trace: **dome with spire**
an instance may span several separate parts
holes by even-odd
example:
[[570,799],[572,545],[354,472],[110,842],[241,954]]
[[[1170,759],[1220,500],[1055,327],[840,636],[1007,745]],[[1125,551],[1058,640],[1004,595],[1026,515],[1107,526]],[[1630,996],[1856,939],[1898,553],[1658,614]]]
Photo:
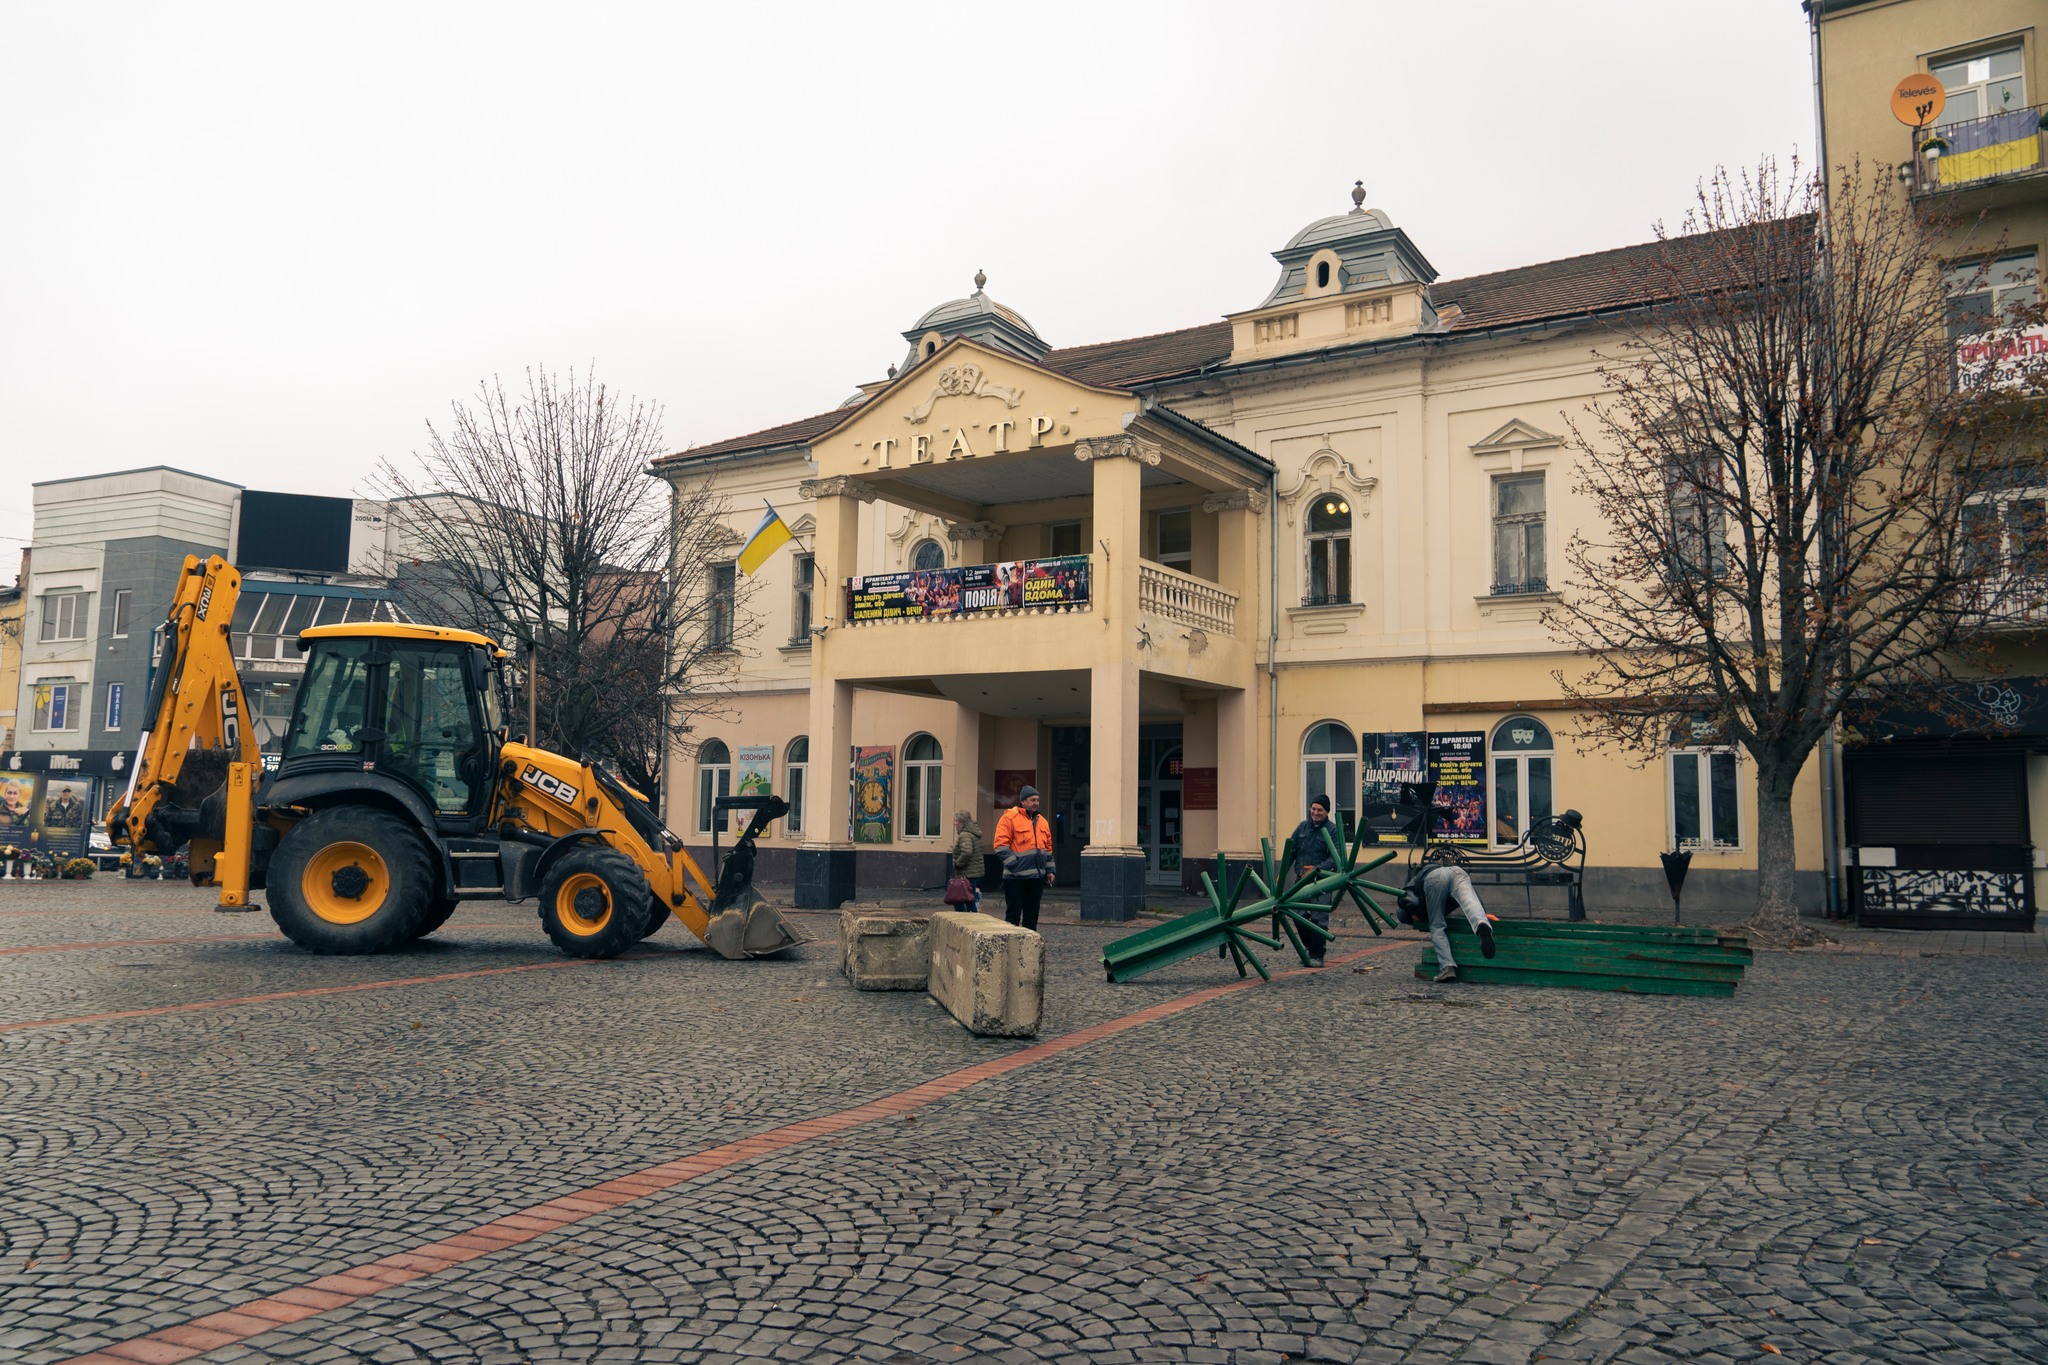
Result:
[[902,368],[912,368],[954,338],[964,335],[993,348],[1036,362],[1050,349],[1022,315],[990,298],[985,291],[987,275],[978,269],[974,277],[974,293],[939,304],[925,312],[911,328],[902,333],[911,348]]
[[1309,295],[1310,263],[1316,261],[1319,278],[1313,292],[1351,292],[1407,282],[1427,284],[1436,278],[1436,271],[1382,209],[1365,207],[1366,191],[1362,181],[1355,182],[1350,192],[1353,208],[1348,212],[1319,218],[1297,231],[1274,256],[1282,264],[1282,275],[1262,307]]

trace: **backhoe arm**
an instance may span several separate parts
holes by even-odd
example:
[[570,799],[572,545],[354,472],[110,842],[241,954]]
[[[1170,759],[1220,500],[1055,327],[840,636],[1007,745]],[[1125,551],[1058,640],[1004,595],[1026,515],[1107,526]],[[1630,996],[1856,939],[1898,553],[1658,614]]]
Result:
[[[240,574],[220,557],[187,556],[165,625],[163,647],[142,715],[143,732],[125,796],[107,816],[111,843],[128,847],[136,856],[149,852],[169,853],[192,840],[195,881],[224,841],[242,851],[242,881],[246,885],[247,827],[254,817],[247,797],[260,761],[254,737],[245,727],[246,702],[232,655],[229,633],[240,591]],[[226,775],[232,811],[202,815],[201,802],[215,791]],[[224,752],[230,772],[201,775],[191,759],[204,750],[215,767]],[[242,799],[234,802],[237,776]]]

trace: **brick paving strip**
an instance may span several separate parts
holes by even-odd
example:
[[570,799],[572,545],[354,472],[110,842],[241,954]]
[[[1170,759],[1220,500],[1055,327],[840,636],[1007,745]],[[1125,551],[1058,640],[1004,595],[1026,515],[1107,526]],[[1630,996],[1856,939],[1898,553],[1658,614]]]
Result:
[[[174,1365],[518,1245],[705,1176],[859,1126],[913,1112],[979,1084],[1098,1041],[1158,1021],[1261,984],[1253,977],[1196,991],[945,1075],[848,1109],[772,1129],[618,1177],[485,1222],[462,1233],[333,1273],[300,1286],[58,1362],[62,1365]],[[1401,940],[1330,959],[1324,968],[1280,972],[1279,979],[1331,970],[1369,956],[1420,946],[1421,940]],[[367,983],[363,985],[247,998],[266,1000],[406,983]],[[486,971],[417,979],[421,982],[496,974]],[[585,965],[569,961],[535,966]]]

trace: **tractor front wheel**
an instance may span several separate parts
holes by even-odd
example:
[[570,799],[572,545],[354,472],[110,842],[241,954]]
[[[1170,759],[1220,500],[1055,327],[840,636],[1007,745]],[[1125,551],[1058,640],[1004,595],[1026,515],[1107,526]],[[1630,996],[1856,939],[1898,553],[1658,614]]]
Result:
[[391,812],[372,807],[341,806],[316,811],[285,834],[272,858],[267,879],[272,916],[281,930],[299,946],[321,954],[368,954],[388,951],[413,940],[439,891],[430,851],[410,822]]
[[652,910],[650,889],[639,867],[627,855],[608,847],[590,845],[573,848],[551,867],[543,880],[539,897],[541,921],[549,937],[565,955],[582,958],[610,958],[632,946],[648,933]]

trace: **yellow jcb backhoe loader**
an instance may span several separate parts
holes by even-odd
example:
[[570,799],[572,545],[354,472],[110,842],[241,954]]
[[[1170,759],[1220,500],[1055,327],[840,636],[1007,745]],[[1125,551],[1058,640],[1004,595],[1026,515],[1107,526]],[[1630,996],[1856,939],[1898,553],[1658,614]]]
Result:
[[787,807],[775,797],[756,813],[716,888],[643,799],[602,766],[533,747],[507,732],[505,651],[483,635],[452,628],[383,622],[316,626],[297,637],[308,657],[276,772],[264,778],[228,636],[241,576],[218,556],[185,561],[143,717],[145,728],[126,794],[107,818],[111,840],[135,853],[170,853],[189,842],[193,881],[218,885],[222,910],[249,909],[251,890],[265,890],[277,926],[300,946],[324,954],[387,951],[435,931],[462,901],[538,901],[540,921],[556,946],[573,957],[610,957],[660,928],[671,913],[726,958],[766,955],[805,941],[751,887],[752,839]]

